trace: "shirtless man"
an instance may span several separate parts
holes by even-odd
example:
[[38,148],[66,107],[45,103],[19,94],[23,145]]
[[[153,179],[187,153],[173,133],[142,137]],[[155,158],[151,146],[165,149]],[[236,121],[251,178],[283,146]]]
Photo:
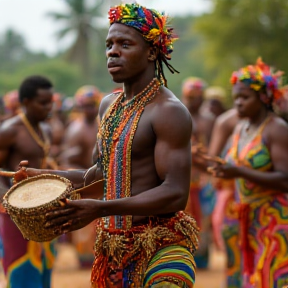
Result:
[[[96,141],[98,130],[98,123],[97,118],[99,106],[101,99],[101,93],[95,86],[89,85],[85,85],[77,90],[74,97],[76,105],[76,107],[80,113],[79,117],[72,121],[67,128],[63,138],[62,152],[59,157],[61,169],[88,169],[92,164],[92,152]],[[93,247],[95,240],[95,225],[93,222],[81,229],[71,233],[71,241],[77,251],[79,262],[81,267],[91,267],[94,259]]]
[[59,158],[60,160],[61,167],[65,169],[88,169],[92,164],[92,153],[96,140],[98,129],[98,124],[97,120],[98,110],[101,99],[101,93],[95,86],[87,85],[78,89],[75,95],[75,101],[78,109],[81,114],[78,118],[71,122],[66,130],[63,141],[62,152]]
[[[56,234],[81,228],[95,219],[100,218],[96,227],[95,259],[92,270],[92,287],[177,287],[194,287],[195,267],[192,254],[197,245],[197,229],[194,219],[180,211],[185,208],[188,196],[191,165],[191,144],[192,122],[189,112],[173,93],[164,86],[166,79],[163,73],[163,64],[167,65],[171,71],[175,71],[168,61],[173,48],[174,37],[171,28],[166,28],[166,17],[158,12],[136,4],[122,4],[109,10],[110,27],[106,41],[106,53],[109,72],[116,83],[123,83],[123,93],[112,94],[103,98],[100,108],[101,126],[99,130],[98,144],[99,162],[105,180],[104,191],[104,200],[86,199],[72,201],[66,200],[61,208],[47,214],[47,227],[54,227]],[[64,176],[78,183],[82,181],[85,171],[41,171],[29,168],[28,173],[33,174],[49,172]],[[94,175],[96,169],[91,169],[88,174]]]
[[[51,128],[52,137],[50,154],[53,160],[54,160],[54,163],[55,167],[58,163],[59,164],[56,159],[57,159],[61,150],[61,147],[65,130],[65,124],[62,119],[62,110],[63,96],[59,93],[54,93],[53,96],[53,104],[52,108],[51,115],[48,120],[47,120]],[[52,169],[56,169],[57,168],[51,167]]]
[[[47,79],[40,76],[32,76],[25,79],[20,86],[19,91],[19,99],[25,111],[16,116],[5,121],[0,128],[0,165],[3,170],[17,171],[20,160],[27,159],[32,167],[45,168],[46,159],[49,151],[49,127],[43,122],[47,117],[52,107],[52,83]],[[52,246],[48,242],[43,244],[25,240],[17,227],[7,214],[0,213],[1,221],[2,219],[1,233],[4,250],[3,265],[10,288],[49,288],[50,286],[52,264],[46,253],[51,253]],[[1,179],[2,186],[0,191],[1,201],[4,194],[12,184],[7,179]],[[41,253],[34,253],[39,250]]]

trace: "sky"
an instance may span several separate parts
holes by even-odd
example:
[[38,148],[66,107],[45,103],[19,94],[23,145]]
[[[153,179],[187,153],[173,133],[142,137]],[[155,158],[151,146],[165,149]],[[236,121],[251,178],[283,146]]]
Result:
[[[55,36],[55,32],[61,28],[60,24],[53,22],[53,20],[47,16],[48,11],[59,12],[65,12],[65,5],[63,0],[0,0],[0,37],[8,28],[12,28],[19,33],[22,34],[29,48],[34,51],[43,51],[52,56],[66,47],[71,43],[72,38],[69,38],[64,41],[58,42]],[[148,7],[163,11],[163,10],[171,16],[193,14],[198,15],[211,9],[211,2],[208,0],[137,0],[138,3]],[[120,0],[105,0],[112,5],[120,4]],[[127,2],[134,2],[132,1],[124,1]]]

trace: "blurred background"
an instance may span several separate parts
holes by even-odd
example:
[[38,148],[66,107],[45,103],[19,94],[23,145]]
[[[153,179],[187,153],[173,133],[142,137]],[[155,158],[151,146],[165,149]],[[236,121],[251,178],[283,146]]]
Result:
[[[24,78],[33,74],[40,74],[51,79],[57,92],[66,97],[73,97],[79,87],[89,84],[98,87],[100,91],[107,94],[117,87],[112,81],[106,69],[105,41],[108,30],[107,12],[110,6],[119,4],[121,0],[0,0],[0,97],[9,91],[17,89]],[[222,86],[229,96],[231,90],[229,80],[231,72],[250,63],[254,63],[259,56],[267,63],[277,70],[288,71],[287,45],[288,41],[288,0],[145,0],[138,0],[137,2],[148,7],[163,10],[171,16],[171,24],[179,38],[175,43],[171,64],[181,73],[173,75],[167,70],[168,87],[180,98],[183,79],[192,76],[203,78],[210,85]],[[68,246],[60,246],[53,276],[54,287],[69,288],[78,288],[89,287],[90,269],[81,270],[74,249]],[[211,245],[213,252],[208,271],[197,271],[196,288],[215,288],[224,287],[224,278],[225,260],[224,253],[218,251]],[[232,97],[226,97],[226,108],[232,105]],[[0,287],[5,287],[4,281],[0,274]],[[288,82],[284,76],[284,85]]]
[[[56,90],[67,96],[72,96],[78,87],[88,83],[96,85],[102,91],[110,92],[114,85],[106,69],[105,48],[105,39],[108,29],[107,13],[109,6],[121,2],[114,0],[51,0],[47,1],[31,0],[0,0],[0,95],[18,87],[23,78],[32,74],[42,74],[52,79],[55,85]],[[181,74],[171,75],[168,70],[166,74],[168,80],[169,88],[180,97],[182,79],[192,75],[204,78],[211,85],[220,85],[229,91],[229,78],[232,71],[249,63],[254,63],[258,56],[262,56],[263,60],[273,66],[284,71],[288,70],[288,57],[286,57],[286,46],[288,42],[288,0],[195,0],[191,1],[181,0],[151,1],[140,0],[137,2],[148,7],[166,11],[172,18],[172,24],[179,39],[175,44],[175,49],[172,55],[171,63]]]

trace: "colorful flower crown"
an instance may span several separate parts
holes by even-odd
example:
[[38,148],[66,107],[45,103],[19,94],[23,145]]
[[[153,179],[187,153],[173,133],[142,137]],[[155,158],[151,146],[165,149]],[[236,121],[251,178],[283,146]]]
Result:
[[160,53],[167,59],[171,59],[170,55],[173,51],[173,42],[178,39],[173,33],[173,28],[167,26],[168,20],[168,16],[153,9],[149,9],[142,6],[136,3],[131,4],[122,4],[118,6],[111,7],[108,13],[109,17],[110,25],[116,23],[120,23],[134,28],[142,34],[144,39],[155,46],[159,48]]
[[189,77],[183,81],[182,88],[182,93],[184,97],[188,97],[193,95],[193,91],[195,90],[199,90],[204,91],[207,86],[207,84],[203,79],[196,77]]
[[92,85],[87,85],[80,87],[76,92],[74,97],[77,105],[80,106],[87,104],[94,103],[97,105],[99,105],[101,101],[102,96],[100,90],[99,92],[98,88]]
[[281,91],[279,87],[281,86],[283,71],[278,71],[273,75],[271,67],[264,63],[260,57],[257,60],[255,65],[249,65],[238,70],[233,72],[229,82],[233,85],[240,81],[248,85],[252,89],[256,91],[262,89],[266,90],[267,98],[262,100],[267,104],[271,104],[275,100],[279,99],[283,96]]

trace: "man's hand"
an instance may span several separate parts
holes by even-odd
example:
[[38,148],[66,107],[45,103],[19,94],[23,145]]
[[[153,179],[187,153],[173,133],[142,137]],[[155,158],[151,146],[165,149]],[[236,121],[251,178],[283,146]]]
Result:
[[46,214],[46,221],[45,228],[54,228],[55,234],[61,234],[80,229],[84,227],[101,215],[97,215],[97,200],[72,200],[64,199],[60,201],[61,207],[55,209],[51,211]]

